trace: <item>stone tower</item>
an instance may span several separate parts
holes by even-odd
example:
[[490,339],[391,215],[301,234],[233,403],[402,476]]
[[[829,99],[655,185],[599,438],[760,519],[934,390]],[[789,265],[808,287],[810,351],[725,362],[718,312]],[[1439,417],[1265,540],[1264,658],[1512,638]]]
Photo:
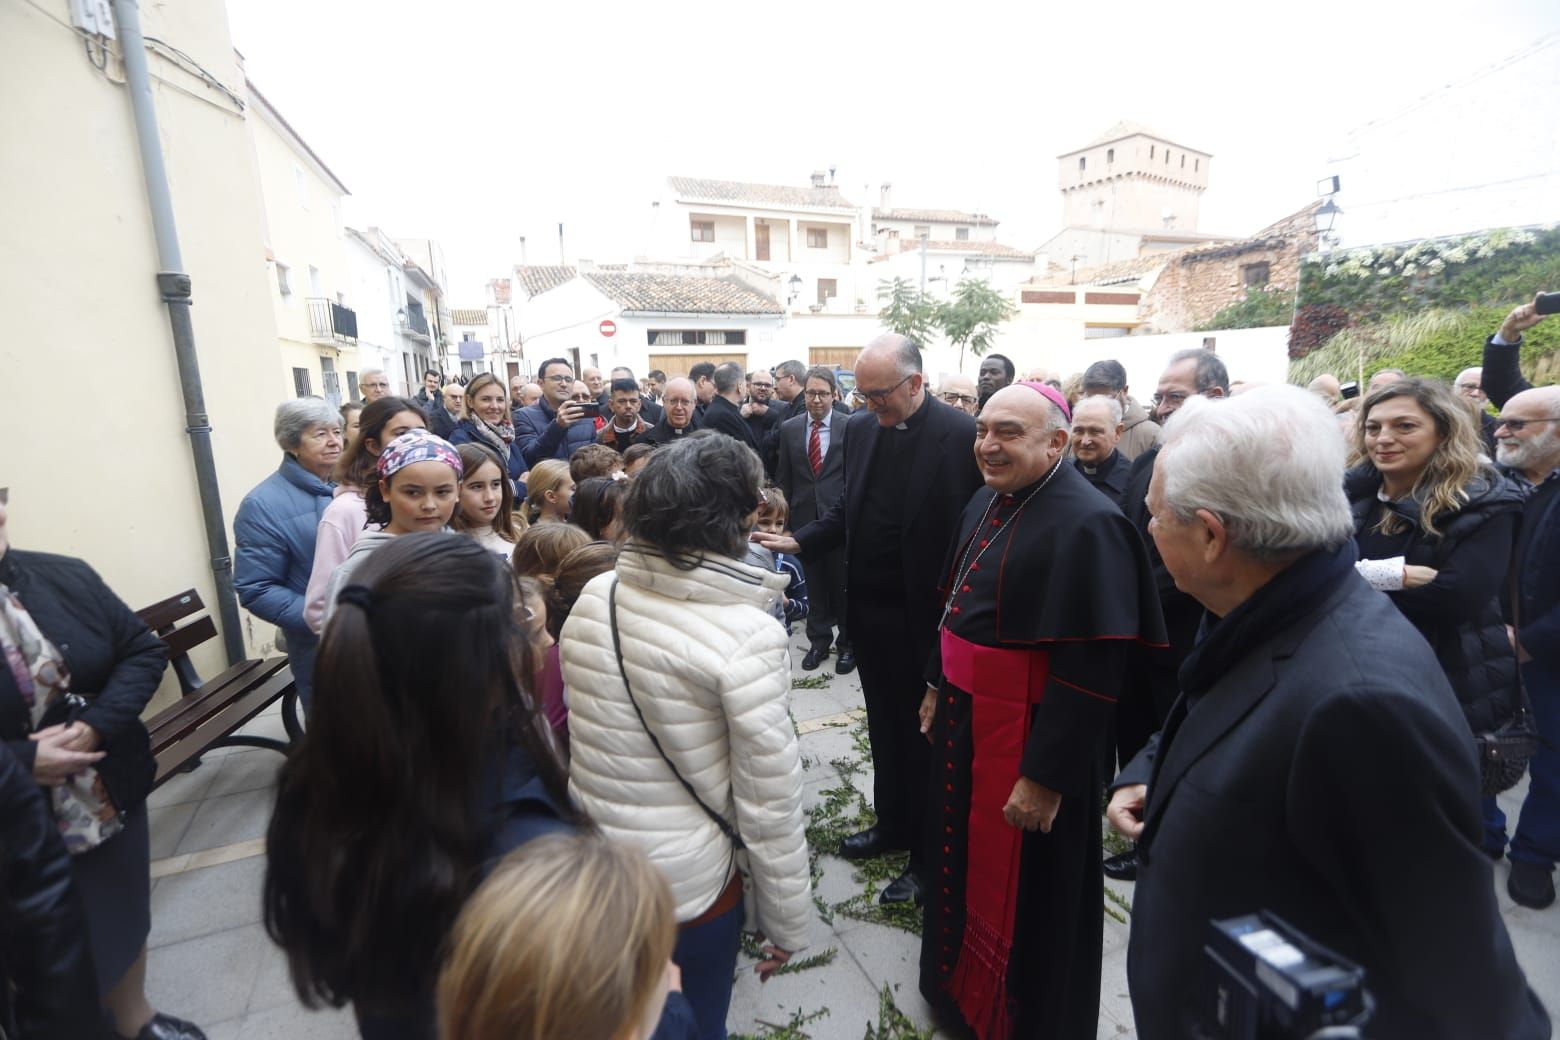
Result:
[[1059,156],[1059,186],[1063,196],[1063,227],[1120,233],[1154,234],[1197,232],[1200,195],[1208,186],[1211,154],[1183,147],[1140,125],[1119,122],[1087,146]]

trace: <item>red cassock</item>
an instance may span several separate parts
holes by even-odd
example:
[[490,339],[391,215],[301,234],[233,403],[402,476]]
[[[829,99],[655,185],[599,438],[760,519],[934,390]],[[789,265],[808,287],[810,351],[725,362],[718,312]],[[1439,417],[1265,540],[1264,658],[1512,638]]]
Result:
[[[984,489],[971,500],[949,558],[947,596],[938,651],[927,678],[938,686],[931,844],[920,987],[941,1014],[961,1018],[983,1040],[1006,1040],[1011,1037],[1090,1038],[1096,1036],[1103,920],[1100,747],[1117,697],[1133,682],[1138,647],[1165,641],[1146,549],[1130,522],[1071,466],[1061,465],[1041,480],[1008,496]],[[1028,832],[1007,824],[1002,811],[1020,775],[1063,795],[1050,833]]]

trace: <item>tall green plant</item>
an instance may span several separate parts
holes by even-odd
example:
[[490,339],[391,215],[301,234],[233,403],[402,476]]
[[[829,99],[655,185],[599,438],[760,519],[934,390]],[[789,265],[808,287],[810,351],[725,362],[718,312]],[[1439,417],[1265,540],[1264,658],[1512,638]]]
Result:
[[951,343],[959,347],[959,371],[963,369],[964,351],[967,346],[976,358],[990,350],[1000,325],[1014,315],[1016,309],[1006,296],[981,279],[964,278],[955,286],[952,299],[942,304],[937,311],[937,322]]
[[938,328],[938,305],[934,300],[919,291],[908,279],[897,277],[879,282],[877,295],[881,304],[879,317],[884,327],[924,344]]

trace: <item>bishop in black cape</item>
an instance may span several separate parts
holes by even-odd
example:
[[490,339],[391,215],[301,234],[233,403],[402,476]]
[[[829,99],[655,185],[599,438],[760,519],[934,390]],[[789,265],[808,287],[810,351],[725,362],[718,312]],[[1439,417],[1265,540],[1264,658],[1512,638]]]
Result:
[[[931,842],[921,961],[921,990],[942,1017],[963,1019],[982,1040],[1094,1038],[1097,1030],[1103,922],[1100,743],[1137,649],[1165,643],[1147,548],[1117,507],[1060,457],[1066,438],[1058,438],[1054,459],[1030,483],[1005,495],[984,487],[970,500],[944,570],[948,584],[938,650],[928,668],[928,684],[936,689],[932,739],[935,787],[930,810]],[[1049,834],[1009,825],[1002,811],[1020,775],[1062,796]],[[1065,399],[1044,384],[1018,384],[1042,395],[1066,417]],[[1031,415],[1042,402],[1020,401]]]

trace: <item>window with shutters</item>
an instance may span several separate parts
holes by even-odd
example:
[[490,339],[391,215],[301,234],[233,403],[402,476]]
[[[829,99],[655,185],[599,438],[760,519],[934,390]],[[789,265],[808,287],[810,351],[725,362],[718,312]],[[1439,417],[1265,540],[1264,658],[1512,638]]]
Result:
[[715,226],[713,221],[692,220],[691,225],[691,240],[698,242],[715,242]]
[[826,228],[816,227],[808,227],[806,231],[806,247],[811,248],[828,248],[828,233]]

